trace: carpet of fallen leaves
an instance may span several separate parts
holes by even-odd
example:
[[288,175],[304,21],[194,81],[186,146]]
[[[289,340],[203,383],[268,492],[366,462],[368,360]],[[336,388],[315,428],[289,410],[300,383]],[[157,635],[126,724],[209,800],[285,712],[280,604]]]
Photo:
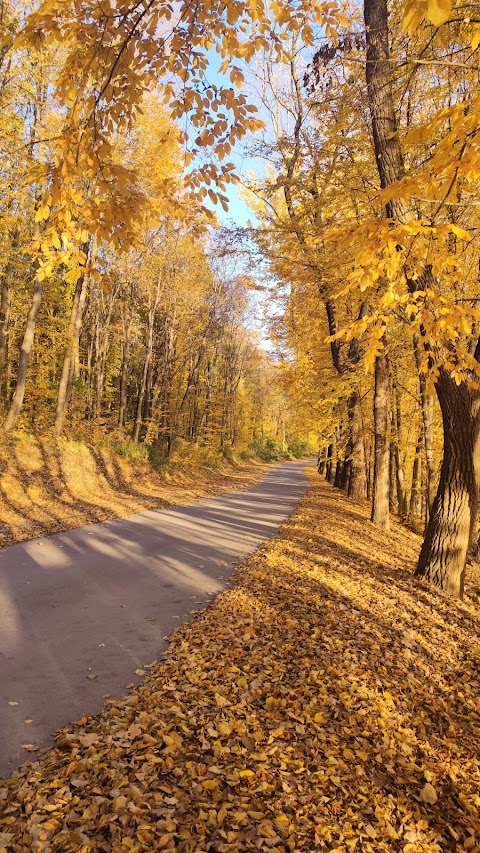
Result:
[[60,853],[170,851],[181,853],[264,851],[275,853],[322,851],[403,851],[409,853],[480,851],[479,702],[479,609],[473,601],[458,603],[425,586],[416,585],[411,576],[420,538],[397,525],[386,535],[369,524],[366,511],[312,475],[315,485],[274,539],[243,564],[233,587],[191,623],[176,630],[166,659],[152,665],[143,685],[122,699],[108,702],[99,717],[84,718],[59,734],[56,748],[1,787],[0,849],[9,851],[54,851]]
[[171,465],[159,475],[147,461],[121,458],[112,447],[54,438],[20,434],[14,437],[3,438],[0,444],[0,546],[65,530],[91,523],[132,514],[139,511],[161,508],[175,504],[188,503],[203,497],[246,487],[262,478],[269,466],[257,461],[236,461],[233,465],[215,458],[211,467],[202,466],[197,460],[183,459]]

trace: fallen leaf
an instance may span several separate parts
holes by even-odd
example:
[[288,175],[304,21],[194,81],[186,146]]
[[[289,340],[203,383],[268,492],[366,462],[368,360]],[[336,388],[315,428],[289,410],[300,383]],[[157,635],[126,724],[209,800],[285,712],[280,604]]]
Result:
[[430,783],[426,783],[422,789],[420,795],[423,802],[429,804],[434,804],[438,801],[438,796],[434,788]]

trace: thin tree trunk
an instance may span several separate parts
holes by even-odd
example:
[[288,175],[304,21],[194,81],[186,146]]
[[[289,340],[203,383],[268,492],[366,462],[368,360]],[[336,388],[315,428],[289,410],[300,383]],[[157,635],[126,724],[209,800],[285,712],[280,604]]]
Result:
[[125,337],[122,343],[122,357],[120,379],[119,410],[119,429],[120,433],[123,433],[125,422],[125,417],[127,405],[127,393],[130,340],[131,324],[128,324]]
[[8,263],[1,277],[0,304],[0,396],[3,397],[5,382],[6,350],[7,350],[7,335],[6,328],[9,297],[9,265]]
[[351,452],[350,478],[348,485],[348,495],[357,501],[361,501],[365,499],[366,493],[366,466],[364,441],[363,418],[359,391],[355,389],[350,396],[347,404],[350,434]]
[[396,477],[396,462],[393,442],[390,442],[389,451],[389,511],[394,514],[395,510],[395,501],[396,495],[395,491]]
[[140,389],[138,397],[137,410],[135,418],[135,427],[133,433],[133,439],[136,443],[140,437],[140,430],[142,426],[142,415],[144,410],[145,398],[153,350],[153,317],[149,317],[147,336],[147,350],[145,354],[145,360],[143,364],[142,380],[140,385]]
[[393,410],[392,415],[393,437],[393,446],[395,469],[395,480],[397,504],[397,510],[401,520],[405,521],[408,513],[407,508],[407,499],[405,487],[405,477],[403,464],[401,456],[402,436],[402,422],[401,399],[397,378],[396,365],[393,370],[392,386],[393,396]]
[[389,530],[389,445],[388,434],[389,412],[389,377],[388,358],[384,352],[376,356],[375,365],[374,423],[374,464],[373,487],[371,521],[378,526],[385,530]]
[[22,344],[17,375],[16,387],[14,395],[4,426],[5,432],[9,432],[16,428],[23,404],[29,361],[35,333],[36,323],[41,303],[42,293],[42,283],[35,276],[32,300],[27,319],[27,323]]
[[421,468],[421,454],[424,444],[423,435],[424,429],[422,425],[419,433],[416,446],[414,460],[412,470],[412,482],[410,495],[409,514],[409,520],[413,525],[415,520],[421,516],[421,497],[420,490]]
[[58,389],[55,425],[55,432],[58,437],[61,434],[67,407],[68,391],[72,366],[72,361],[75,357],[76,349],[78,345],[77,330],[80,331],[78,327],[78,316],[82,301],[82,296],[85,284],[85,273],[77,281],[73,302],[69,327],[67,348],[65,352],[60,380]]
[[5,396],[5,401],[7,398],[7,385],[5,371],[7,360],[7,316],[9,301],[9,283],[14,267],[14,256],[18,246],[18,229],[15,228],[12,237],[9,255],[9,259],[1,276],[0,295],[0,397]]
[[459,598],[463,597],[466,560],[476,523],[480,482],[480,391],[463,381],[458,386],[442,367],[436,386],[442,413],[444,436],[444,451],[439,484],[415,574],[433,583],[448,593]]
[[332,438],[332,441],[329,447],[329,460],[327,468],[327,480],[333,485],[335,481],[335,477],[337,456],[337,428],[335,428]]
[[423,429],[426,472],[427,523],[435,495],[435,473],[433,439],[433,400],[432,396],[428,394],[426,379],[421,371],[422,363],[422,359],[420,349],[420,343],[418,337],[414,336],[413,344],[416,365],[419,372],[419,385],[422,416],[424,429]]

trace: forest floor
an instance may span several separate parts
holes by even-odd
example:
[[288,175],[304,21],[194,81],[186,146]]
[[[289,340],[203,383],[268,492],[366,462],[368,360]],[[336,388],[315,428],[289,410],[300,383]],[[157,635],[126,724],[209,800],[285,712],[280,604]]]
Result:
[[125,516],[144,510],[163,508],[247,487],[261,479],[270,466],[257,460],[228,462],[212,456],[211,465],[202,464],[202,459],[181,459],[158,474],[147,461],[119,456],[114,448],[89,445],[77,441],[22,435],[3,440],[0,446],[0,546],[81,526],[94,522]]
[[[232,587],[190,623],[176,630],[165,658],[149,667],[143,684],[126,697],[108,701],[100,715],[82,719],[59,734],[56,747],[35,764],[25,765],[18,777],[0,786],[0,850],[66,853],[97,851],[132,853],[155,850],[185,853],[260,851],[283,853],[302,851],[438,853],[480,850],[479,697],[480,665],[479,608],[473,596],[461,604],[411,578],[421,539],[394,522],[388,534],[371,527],[367,512],[310,472],[313,487],[275,537],[241,565]],[[479,566],[471,566],[468,587],[479,587]]]

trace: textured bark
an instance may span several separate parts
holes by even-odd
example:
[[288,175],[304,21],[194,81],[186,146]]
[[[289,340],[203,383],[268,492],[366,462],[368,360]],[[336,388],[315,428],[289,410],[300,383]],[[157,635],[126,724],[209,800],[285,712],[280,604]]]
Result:
[[439,484],[430,516],[415,575],[430,581],[446,592],[459,598],[463,597],[466,560],[476,523],[480,482],[480,392],[463,382],[458,386],[442,368],[436,387],[442,413],[444,437],[444,450]]
[[[364,15],[366,30],[366,79],[374,142],[374,151],[379,175],[382,188],[386,188],[404,176],[405,170],[402,150],[398,134],[398,129],[393,96],[393,83],[390,59],[388,27],[388,12],[386,0],[364,0]],[[387,216],[402,222],[407,218],[407,211],[403,199],[396,199],[389,202],[386,207]]]
[[388,360],[386,354],[382,353],[375,360],[374,426],[374,467],[371,521],[378,526],[385,530],[389,530],[389,442],[388,435],[389,413],[389,375]]

